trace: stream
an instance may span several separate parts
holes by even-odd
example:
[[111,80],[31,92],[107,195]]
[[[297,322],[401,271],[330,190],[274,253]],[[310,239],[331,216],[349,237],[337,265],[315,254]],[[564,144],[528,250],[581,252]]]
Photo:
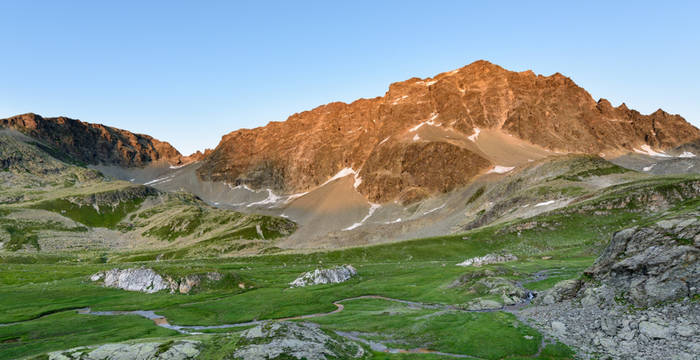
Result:
[[[322,317],[338,313],[344,310],[343,302],[365,299],[375,299],[400,303],[415,308],[462,312],[491,312],[504,311],[514,314],[521,322],[528,323],[517,314],[518,310],[530,304],[536,293],[528,290],[526,299],[519,303],[492,309],[470,310],[446,304],[425,303],[393,298],[377,295],[364,295],[342,299],[332,302],[336,307],[334,311],[265,320],[258,320],[229,324],[203,326],[197,325],[178,325],[170,324],[166,317],[157,314],[151,310],[121,311],[93,311],[89,308],[82,308],[77,310],[79,314],[102,316],[129,315],[137,315],[153,321],[156,325],[188,335],[202,334],[202,330],[225,329],[252,326],[271,321],[301,320]],[[424,353],[459,358],[479,359],[479,358],[467,355],[447,353],[420,348],[410,349],[401,349],[388,347],[385,343],[364,339],[355,332],[335,331],[338,335],[354,341],[362,342],[375,351],[394,353]],[[521,286],[546,279],[557,270],[551,269],[537,272],[527,279],[517,282],[517,286]],[[533,357],[539,356],[547,341],[544,336],[537,352]]]

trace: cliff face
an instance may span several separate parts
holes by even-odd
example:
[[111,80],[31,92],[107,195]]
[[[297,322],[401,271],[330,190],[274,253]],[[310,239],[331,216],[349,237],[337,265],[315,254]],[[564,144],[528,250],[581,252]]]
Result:
[[238,130],[224,136],[214,151],[205,159],[197,174],[203,179],[248,185],[255,188],[269,188],[290,193],[307,190],[324,182],[343,169],[354,171],[356,189],[373,201],[385,201],[439,191],[445,191],[468,182],[473,176],[497,164],[486,150],[473,145],[481,133],[492,131],[545,151],[573,153],[629,152],[646,145],[658,150],[677,146],[700,137],[700,131],[685,121],[681,116],[668,114],[660,110],[650,115],[643,115],[622,105],[615,108],[606,100],[595,101],[585,90],[563,75],[541,76],[530,71],[512,72],[485,61],[478,61],[462,68],[426,79],[414,78],[390,85],[388,92],[382,97],[358,100],[350,104],[336,102],[290,116],[285,122],[273,122],[264,127]]
[[135,134],[128,131],[97,124],[87,123],[63,117],[53,118],[44,118],[38,115],[29,113],[0,120],[0,128],[10,128],[42,141],[71,156],[76,159],[88,164],[96,164],[118,165],[126,167],[143,166],[157,160],[165,160],[174,165],[180,164],[187,159],[167,142],[162,142],[147,135]]

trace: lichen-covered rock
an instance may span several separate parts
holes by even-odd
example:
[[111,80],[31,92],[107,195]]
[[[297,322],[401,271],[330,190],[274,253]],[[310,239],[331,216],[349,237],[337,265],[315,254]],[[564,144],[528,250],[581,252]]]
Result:
[[550,289],[546,290],[540,294],[538,296],[534,301],[535,304],[551,304],[575,297],[581,286],[581,281],[577,279],[569,279],[558,282]]
[[513,261],[517,261],[517,257],[511,254],[497,255],[499,254],[488,254],[483,256],[471,258],[464,261],[455,265],[460,266],[472,266],[479,267],[484,265],[500,263],[508,262]]
[[699,214],[660,221],[652,226],[639,228],[635,227],[623,230],[615,234],[608,246],[592,267],[586,270],[586,274],[595,280],[612,289],[621,297],[637,306],[649,306],[672,300],[693,296],[700,293],[700,217]]
[[118,288],[130,291],[137,291],[149,293],[154,293],[159,291],[168,289],[172,293],[188,294],[194,289],[200,286],[203,281],[210,281],[215,282],[223,279],[223,275],[216,272],[211,272],[204,274],[193,274],[187,275],[179,279],[175,279],[169,276],[162,276],[150,268],[131,268],[127,269],[114,269],[103,272],[94,273],[89,279],[94,282],[102,280],[105,287],[109,287]]
[[152,342],[132,344],[106,344],[95,347],[84,347],[54,352],[47,354],[49,360],[157,360],[185,360],[196,359],[200,352],[199,347],[200,343],[197,341],[181,340],[180,341],[161,343]]
[[363,358],[365,354],[364,349],[356,343],[338,336],[332,336],[320,329],[318,325],[307,323],[283,322],[267,322],[247,330],[242,333],[237,344],[237,349],[234,354],[234,359],[256,360],[281,359],[295,359],[318,360]]
[[[114,269],[104,272],[103,277],[103,283],[105,287],[109,287],[118,288],[129,291],[136,291],[148,293],[153,293],[170,288],[169,283],[160,275],[151,269],[145,268],[131,268],[129,269]],[[91,277],[91,280],[96,281],[100,279],[100,275],[96,274]]]
[[598,357],[617,359],[697,359],[700,349],[696,334],[700,333],[700,305],[696,300],[700,279],[700,213],[695,212],[657,222],[649,226],[629,228],[616,233],[608,246],[590,269],[583,280],[569,280],[558,283],[555,287],[542,293],[535,302],[537,306],[526,309],[520,314],[532,320],[531,325],[573,347],[580,349],[585,354],[578,354],[583,358],[588,354],[594,354]]
[[305,286],[323,284],[340,283],[348,280],[357,274],[357,270],[351,265],[343,265],[332,268],[324,269],[316,269],[316,270],[304,273],[292,282],[290,284],[291,287],[301,287]]

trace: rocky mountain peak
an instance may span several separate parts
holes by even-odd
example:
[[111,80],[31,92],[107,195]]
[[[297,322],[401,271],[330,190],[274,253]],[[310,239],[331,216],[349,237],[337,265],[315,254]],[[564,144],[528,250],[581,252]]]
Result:
[[65,117],[45,118],[36,114],[28,113],[0,120],[0,128],[7,128],[19,131],[43,142],[67,154],[84,163],[96,165],[100,164],[113,165],[118,165],[126,167],[143,166],[155,161],[162,160],[174,165],[182,164],[191,160],[183,156],[173,147],[169,143],[160,141],[149,136],[98,124],[88,123]]
[[536,75],[532,71],[512,72],[483,59],[461,68],[424,79],[414,78],[391,84],[384,96],[347,103],[335,102],[292,115],[285,122],[273,122],[263,127],[235,131],[224,136],[218,146],[205,158],[198,172],[199,178],[291,193],[306,191],[324,183],[345,169],[355,177],[355,189],[372,201],[383,202],[399,199],[416,199],[432,193],[448,191],[497,166],[516,166],[531,160],[561,153],[616,154],[630,152],[643,146],[663,150],[700,138],[700,131],[678,116],[661,112],[645,115],[621,105],[615,109],[605,98],[597,102],[571,79],[559,73],[548,76]]

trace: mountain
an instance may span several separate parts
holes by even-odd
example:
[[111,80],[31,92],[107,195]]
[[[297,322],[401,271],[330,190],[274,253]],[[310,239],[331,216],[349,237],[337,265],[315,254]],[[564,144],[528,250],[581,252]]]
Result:
[[0,120],[0,128],[13,129],[46,143],[79,161],[90,165],[110,164],[128,167],[140,167],[156,161],[163,160],[173,165],[179,165],[190,160],[182,155],[171,145],[148,136],[98,124],[88,123],[64,117],[46,118],[35,114],[29,113]]
[[568,78],[558,73],[550,76],[535,75],[532,71],[512,72],[485,61],[478,61],[462,68],[425,79],[415,78],[392,84],[384,96],[371,99],[362,99],[349,103],[335,102],[293,115],[283,122],[273,122],[264,127],[238,130],[225,135],[211,154],[205,158],[197,173],[201,179],[271,190],[289,194],[307,191],[339,175],[355,175],[354,188],[371,201],[382,203],[394,200],[409,202],[467,184],[477,175],[521,165],[529,161],[561,153],[599,154],[608,158],[635,151],[653,153],[676,147],[700,138],[700,131],[678,115],[671,115],[661,110],[645,116],[622,105],[614,107],[605,98],[595,102],[591,95]]

